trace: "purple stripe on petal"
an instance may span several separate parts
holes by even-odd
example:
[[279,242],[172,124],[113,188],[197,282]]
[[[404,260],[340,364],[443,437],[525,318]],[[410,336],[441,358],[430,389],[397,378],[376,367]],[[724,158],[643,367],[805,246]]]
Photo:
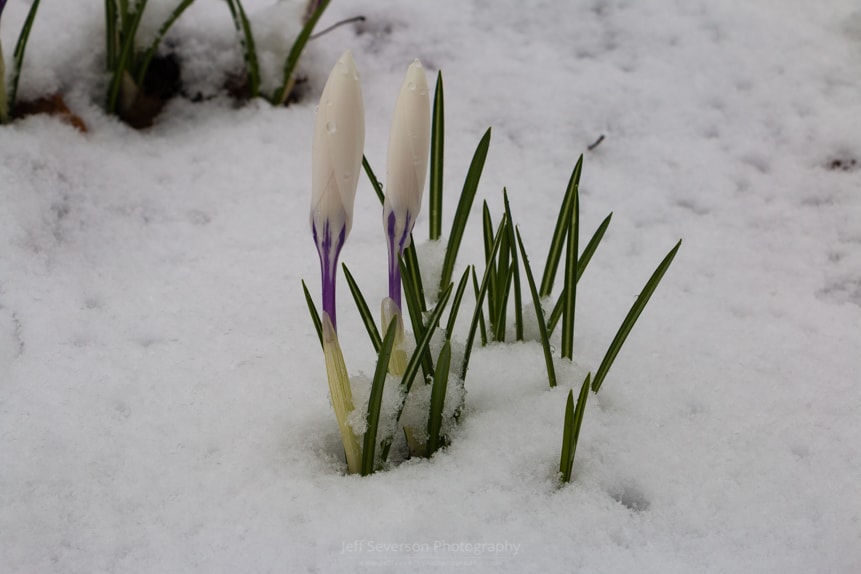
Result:
[[7,0],[0,0],[0,16],[2,16],[2,13],[5,7],[6,3]]
[[321,267],[323,309],[330,317],[334,329],[337,333],[336,310],[336,277],[338,258],[346,238],[346,226],[342,226],[334,243],[328,219],[323,226],[322,238],[319,237],[316,225],[312,223],[312,231],[318,251]]

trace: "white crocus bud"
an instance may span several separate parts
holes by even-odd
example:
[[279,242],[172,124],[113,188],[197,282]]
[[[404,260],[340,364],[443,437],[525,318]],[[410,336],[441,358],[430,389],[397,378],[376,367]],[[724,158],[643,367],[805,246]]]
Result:
[[409,67],[397,100],[390,131],[387,161],[386,195],[383,212],[383,221],[389,247],[389,264],[390,296],[400,309],[400,275],[398,267],[398,258],[409,244],[409,236],[420,210],[425,179],[427,174],[430,139],[430,105],[425,71],[417,58]]
[[320,257],[323,282],[323,308],[330,316],[334,327],[336,327],[334,302],[335,276],[338,256],[351,228],[355,195],[362,161],[365,129],[362,92],[358,74],[351,54],[348,50],[341,57],[331,72],[323,91],[316,113],[312,152],[312,194],[310,216],[311,227]]
[[397,100],[390,130],[387,161],[386,195],[384,207],[384,223],[388,233],[390,216],[394,215],[394,237],[406,247],[412,227],[420,210],[425,180],[427,174],[430,138],[430,107],[428,87],[424,69],[417,58],[409,67]]

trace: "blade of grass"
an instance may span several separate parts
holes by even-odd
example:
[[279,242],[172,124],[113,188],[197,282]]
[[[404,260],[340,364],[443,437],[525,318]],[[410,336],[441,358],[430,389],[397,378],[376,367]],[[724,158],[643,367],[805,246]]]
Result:
[[303,279],[302,281],[301,281],[307,305],[309,310],[310,315],[322,347],[323,343],[322,326],[320,317],[309,291]]
[[579,184],[580,177],[582,170],[583,156],[581,154],[571,175],[557,220],[548,253],[539,293],[543,299],[551,294],[561,255],[565,242],[565,236],[569,227],[571,208],[575,189]]
[[[489,276],[488,295],[487,293],[488,307],[492,317],[497,307],[496,303],[497,299],[497,272],[495,259],[491,257],[491,252],[494,240],[494,235],[492,218],[486,200],[483,203],[483,239],[485,255],[485,264],[492,270]],[[483,338],[483,345],[487,344],[484,336]]]
[[[411,323],[415,339],[420,340],[426,331],[432,329],[435,325],[425,325],[423,321],[424,309],[419,299],[423,298],[421,292],[417,290],[415,281],[412,277],[413,269],[410,263],[403,258],[399,258],[399,262],[404,290],[404,294]],[[424,356],[421,363],[424,379],[426,380],[433,375],[433,368],[432,361],[430,356]]]
[[180,16],[195,0],[182,0],[178,6],[173,10],[170,16],[162,25],[159,29],[152,43],[143,56],[142,62],[136,74],[136,82],[138,86],[143,86],[146,75],[151,62],[163,38],[174,23]]
[[680,240],[663,259],[649,279],[623,321],[616,335],[610,345],[599,367],[592,385],[592,390],[597,393],[624,342],[673,260],[681,245],[682,241]]
[[451,340],[452,335],[459,310],[472,267],[473,266],[468,266],[461,278],[455,293],[446,327],[446,339]]
[[[477,307],[475,312],[478,316],[480,331],[481,342],[482,346],[487,346],[487,336],[483,308]],[[479,301],[479,287],[475,270],[473,265],[471,274],[474,291],[475,300]]]
[[563,299],[561,356],[573,361],[573,339],[575,318],[577,282],[576,275],[578,251],[579,227],[579,208],[578,185],[575,183],[567,236],[564,290],[565,295]]
[[388,326],[379,355],[370,393],[366,421],[366,429],[363,442],[361,470],[361,476],[368,476],[374,472],[374,465],[377,429],[378,429],[382,399],[385,383],[387,377],[389,361],[397,329],[397,320],[395,319]]
[[117,14],[115,0],[105,0],[106,34],[106,69],[112,72],[115,67],[118,56],[117,43],[118,43],[117,26]]
[[10,109],[15,105],[20,74],[23,64],[24,55],[29,37],[36,15],[39,6],[40,0],[34,0],[29,10],[15,47],[13,54],[13,73],[10,84],[9,97],[7,101]]
[[362,320],[376,353],[379,353],[382,345],[382,340],[366,301],[357,284],[353,276],[345,264],[341,264],[344,272],[347,283],[353,297]]
[[[476,305],[467,339],[465,345],[463,363],[461,368],[460,379],[465,382],[469,361],[480,316],[482,315],[482,305],[488,288],[490,268],[486,267],[476,299]],[[491,252],[491,260],[495,257],[501,243],[502,237],[506,232],[507,221],[504,217],[498,229]]]
[[561,481],[565,483],[570,482],[576,450],[583,421],[590,383],[591,372],[586,377],[581,387],[576,406],[573,406],[573,390],[569,392],[566,408],[562,453],[560,463]]
[[107,107],[108,113],[115,114],[121,85],[122,85],[123,77],[127,70],[133,57],[135,36],[145,8],[147,0],[140,0],[137,4],[136,10],[128,24],[128,29],[124,34],[120,53],[114,69],[109,91]]
[[228,4],[233,18],[235,27],[240,34],[243,47],[243,54],[246,64],[246,71],[248,75],[249,89],[251,98],[255,98],[259,96],[260,79],[259,63],[256,51],[256,47],[251,24],[241,3],[241,0],[228,0]]
[[[406,400],[423,357],[428,354],[429,344],[435,329],[430,327],[418,342],[405,371],[400,384],[401,399],[396,410],[395,423],[396,428],[402,414]],[[440,318],[451,294],[451,286],[449,286],[438,302],[430,318],[429,325],[436,325]],[[393,433],[380,442],[382,448],[381,459],[386,462],[393,440]]]
[[430,457],[440,448],[440,434],[442,423],[442,418],[451,362],[451,342],[447,338],[436,362],[437,367],[432,389],[427,429],[428,435],[426,450],[426,457]]
[[434,98],[431,131],[430,159],[429,194],[429,238],[436,241],[441,237],[442,223],[443,195],[444,131],[444,107],[443,84],[441,72],[438,72]]
[[508,199],[507,193],[504,189],[504,204],[506,217],[510,223],[508,226],[509,243],[511,247],[511,273],[513,277],[515,315],[515,341],[523,341],[523,322],[522,299],[521,283],[518,258],[515,237],[515,229]]
[[[587,245],[579,257],[577,264],[577,279],[578,283],[602,239],[609,225],[612,216],[611,212],[602,222],[591,238]],[[549,323],[549,328],[550,334],[552,334],[562,313],[562,307],[565,296],[563,290],[558,299],[551,313]]]
[[426,294],[423,286],[423,282],[421,276],[421,271],[412,235],[410,233],[410,245],[404,251],[404,259],[411,271],[409,278],[412,283],[412,288],[416,294],[420,309],[423,313],[427,311]]
[[507,306],[513,278],[513,270],[509,269],[505,279],[502,291],[502,295],[499,302],[499,307],[496,312],[497,314],[495,319],[492,323],[494,330],[494,340],[500,342],[505,342],[506,328],[506,316]]
[[385,198],[382,185],[375,175],[368,161],[366,156],[363,155],[362,164],[366,174],[371,183],[374,190],[382,206],[384,202]]
[[549,384],[550,387],[555,387],[557,383],[551,348],[549,340],[548,330],[541,305],[541,301],[536,286],[534,278],[525,248],[523,244],[519,229],[517,229],[516,234],[517,240],[533,303],[539,328],[539,333],[542,346],[544,352]]
[[488,128],[477,147],[469,168],[459,200],[449,237],[440,279],[440,291],[451,282],[453,271],[457,256],[476,193],[489,148],[491,129]]
[[282,83],[273,95],[271,102],[274,105],[283,105],[287,98],[291,85],[291,81],[300,57],[316,24],[329,4],[330,0],[321,0],[318,4],[316,9],[311,15],[303,27],[293,44],[285,62],[283,68]]

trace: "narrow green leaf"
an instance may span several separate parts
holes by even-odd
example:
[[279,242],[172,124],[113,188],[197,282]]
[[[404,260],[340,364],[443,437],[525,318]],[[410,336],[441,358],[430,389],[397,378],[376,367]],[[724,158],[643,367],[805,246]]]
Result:
[[441,72],[438,72],[434,98],[431,131],[430,159],[429,194],[429,224],[430,232],[429,236],[431,240],[437,240],[441,237],[442,223],[443,195],[444,131],[444,109],[443,82]]
[[430,457],[440,448],[441,443],[440,433],[442,424],[442,418],[451,362],[451,341],[447,338],[439,355],[436,365],[437,366],[431,393],[431,398],[427,430],[428,436],[425,456]]
[[303,279],[302,281],[301,280],[302,285],[307,306],[308,306],[309,312],[316,331],[322,347],[323,346],[322,325],[320,317],[309,291]]
[[451,340],[452,335],[459,310],[469,277],[472,266],[468,266],[463,274],[456,290],[446,327],[446,339]]
[[507,306],[511,289],[513,274],[513,270],[509,269],[505,277],[502,291],[502,295],[500,299],[495,320],[492,323],[494,330],[494,340],[500,342],[505,342],[506,330],[506,316]]
[[157,32],[156,36],[143,56],[142,62],[136,73],[136,81],[137,85],[142,87],[150,64],[162,40],[173,24],[180,16],[195,0],[182,0],[178,6],[174,9],[168,19],[162,25]]
[[361,476],[368,476],[375,471],[374,465],[377,431],[379,423],[383,392],[388,371],[388,367],[397,328],[397,319],[393,319],[389,325],[379,355],[370,393],[366,421],[366,429],[363,442],[361,470]]
[[233,0],[235,4],[234,22],[242,37],[244,56],[246,62],[250,94],[251,98],[257,98],[260,93],[260,77],[259,64],[252,27],[240,0]]
[[451,282],[457,256],[476,193],[489,148],[491,129],[488,128],[477,147],[468,171],[460,197],[453,222],[444,259],[440,281],[440,291]]
[[[8,106],[10,109],[15,105],[20,74],[22,69],[25,50],[37,11],[39,6],[40,0],[34,0],[29,10],[15,47],[13,54],[13,74],[11,80],[8,102]],[[4,80],[0,77],[0,81]]]
[[[492,218],[486,200],[483,203],[483,237],[485,256],[485,263],[486,267],[491,269],[489,277],[488,294],[487,292],[488,306],[492,317],[497,307],[496,303],[497,299],[497,278],[496,261],[491,255],[494,239],[494,234]],[[483,345],[486,345],[486,337],[482,336]],[[483,324],[483,313],[482,315],[482,326]]]
[[353,276],[345,264],[341,264],[343,269],[347,283],[353,297],[362,320],[376,353],[380,353],[382,342],[380,335],[366,301],[357,284]]
[[107,107],[108,113],[115,114],[117,109],[117,104],[124,74],[127,72],[132,73],[128,69],[134,56],[134,45],[136,33],[146,5],[147,0],[140,0],[137,5],[136,11],[128,23],[128,30],[124,33],[121,50],[114,69],[109,89]]
[[[476,305],[467,339],[465,345],[463,362],[460,375],[461,380],[465,382],[470,357],[479,320],[482,314],[482,307],[485,295],[486,295],[489,281],[490,268],[486,267],[476,299]],[[503,235],[507,233],[506,228],[507,222],[504,217],[497,232],[491,252],[491,260],[495,257],[499,249]]]
[[578,185],[575,184],[571,206],[566,253],[564,290],[565,294],[563,304],[561,354],[563,358],[573,359],[573,340],[575,319],[577,282],[576,275],[577,268],[579,229],[579,208]]
[[541,301],[536,286],[535,281],[528,258],[519,230],[517,228],[516,233],[517,240],[533,303],[539,328],[539,333],[542,346],[544,352],[549,384],[550,387],[555,387],[557,383],[552,354],[552,350],[550,345],[548,331],[541,305]]
[[117,47],[118,41],[117,23],[118,13],[117,15],[115,0],[105,0],[106,32],[106,68],[109,72],[114,70],[118,56],[118,51]]
[[581,154],[571,175],[557,220],[548,253],[539,293],[542,298],[549,296],[552,292],[553,284],[565,242],[565,237],[568,231],[572,204],[575,189],[579,184],[580,177],[582,170],[583,156]]
[[[424,336],[425,332],[431,329],[434,325],[425,326],[423,319],[424,312],[419,299],[421,295],[415,287],[415,282],[411,276],[413,270],[404,258],[399,258],[399,266],[400,266],[406,304],[415,339],[419,340]],[[433,368],[430,356],[423,356],[421,363],[424,379],[426,380],[433,375]]]
[[410,274],[409,279],[412,283],[412,288],[416,294],[420,309],[423,313],[427,311],[426,294],[424,290],[420,267],[412,234],[410,234],[410,244],[404,251],[404,258],[410,270]]
[[510,223],[508,226],[509,243],[511,247],[511,273],[513,277],[515,316],[515,341],[522,341],[524,337],[523,330],[522,292],[518,258],[515,237],[515,227],[513,218],[511,212],[507,193],[504,189],[504,204],[506,216]]
[[[612,212],[602,221],[578,259],[577,266],[577,281],[578,283],[602,239],[609,225],[612,216]],[[549,321],[549,331],[551,335],[555,329],[557,323],[562,314],[563,302],[565,298],[564,288],[551,313]]]
[[[573,398],[573,391],[569,392],[568,403],[566,407],[566,415],[563,445],[563,457],[561,462],[565,467],[562,471],[562,482],[570,482],[572,476],[574,459],[584,416],[590,383],[591,373],[588,373],[582,385],[577,402],[569,421],[569,413]],[[566,441],[568,449],[566,453]]]
[[592,385],[592,390],[597,393],[601,386],[603,381],[631,330],[672,262],[683,241],[679,241],[664,258],[649,279],[623,321],[616,335],[610,345],[599,367]]
[[[483,308],[477,307],[475,312],[478,316],[480,331],[481,342],[482,346],[487,346],[487,335],[485,322]],[[479,301],[479,287],[475,270],[473,265],[471,273],[474,291],[475,300]]]
[[574,414],[574,407],[573,390],[570,390],[567,398],[566,407],[563,425],[563,436],[559,470],[561,482],[565,483],[570,481],[571,469],[568,464],[570,458],[572,436],[570,430],[573,426]]
[[373,188],[381,204],[384,204],[385,196],[382,187],[382,185],[375,175],[368,161],[366,156],[363,155],[362,164],[365,172],[372,185]]
[[[427,329],[421,338],[410,358],[400,384],[401,400],[396,410],[395,423],[396,428],[402,414],[406,400],[423,357],[429,354],[429,344],[435,330],[433,326],[437,325],[451,294],[451,285],[443,293],[434,310],[428,323],[432,327]],[[381,443],[382,451],[381,456],[383,461],[386,461],[393,441],[393,435],[389,435]]]
[[271,102],[274,105],[283,105],[287,98],[294,73],[300,57],[311,34],[318,21],[329,4],[330,0],[320,0],[315,10],[305,24],[294,42],[284,64],[283,68],[282,83],[273,96]]

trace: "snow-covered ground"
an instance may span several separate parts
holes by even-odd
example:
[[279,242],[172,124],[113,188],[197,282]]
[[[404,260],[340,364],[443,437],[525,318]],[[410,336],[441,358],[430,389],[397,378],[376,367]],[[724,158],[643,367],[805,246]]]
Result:
[[[102,114],[102,3],[43,2],[29,45],[19,93],[26,98],[59,90],[91,129],[86,135],[44,116],[0,128],[0,573],[97,572],[860,572],[861,557],[861,7],[855,0],[801,1],[624,0],[405,2],[334,1],[319,25],[362,13],[368,20],[314,40],[303,58],[305,99],[280,110],[258,101],[238,110],[223,96],[198,104],[175,100],[150,131],[137,132]],[[538,342],[476,348],[466,382],[467,410],[450,447],[430,460],[413,460],[367,479],[344,475],[338,432],[328,400],[323,360],[301,293],[300,277],[319,290],[317,255],[307,227],[313,109],[331,65],[348,48],[352,50],[364,83],[368,157],[383,174],[390,115],[406,65],[419,56],[431,74],[442,68],[446,87],[446,222],[450,221],[472,151],[486,127],[494,127],[490,153],[458,267],[481,261],[480,200],[498,214],[504,185],[532,257],[541,262],[561,197],[577,155],[586,152],[581,192],[583,234],[588,236],[610,210],[614,221],[580,285],[574,365],[558,359],[561,387],[548,389]],[[566,395],[601,358],[619,323],[651,271],[679,237],[685,242],[598,394],[589,401],[571,485],[555,483]],[[199,0],[173,29],[190,83],[213,86],[241,58],[224,3]],[[364,177],[360,183],[353,231],[343,255],[372,303],[386,294],[385,245],[377,200]],[[338,326],[350,372],[372,374],[373,352],[342,282]],[[1,24],[7,62],[29,3],[9,0]],[[151,29],[173,2],[152,2]],[[428,217],[421,215],[415,236],[425,242]],[[247,0],[252,13],[272,3]],[[607,137],[594,151],[585,148],[602,134]]]

